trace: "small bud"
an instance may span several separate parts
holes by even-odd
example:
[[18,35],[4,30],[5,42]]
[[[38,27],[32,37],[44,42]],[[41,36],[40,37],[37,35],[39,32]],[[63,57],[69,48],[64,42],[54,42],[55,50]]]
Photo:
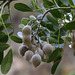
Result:
[[25,52],[24,58],[28,61],[30,61],[32,56],[33,56],[33,52],[29,50]]
[[36,54],[32,56],[31,61],[33,63],[34,67],[36,67],[40,65],[41,61],[41,56],[38,54]]
[[24,56],[25,52],[29,49],[24,45],[22,45],[20,46],[18,51],[21,56]]

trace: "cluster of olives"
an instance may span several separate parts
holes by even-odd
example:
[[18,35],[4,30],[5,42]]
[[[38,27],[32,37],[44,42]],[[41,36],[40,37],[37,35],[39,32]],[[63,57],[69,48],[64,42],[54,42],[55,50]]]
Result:
[[53,47],[52,45],[46,42],[43,42],[39,43],[39,44],[38,46],[38,42],[36,46],[32,40],[32,36],[34,35],[31,34],[32,30],[32,27],[28,25],[25,26],[24,27],[22,31],[23,36],[22,40],[23,38],[23,43],[19,48],[19,54],[24,57],[27,61],[32,63],[34,66],[35,67],[39,66],[42,60],[43,59],[44,59],[48,60],[51,53],[52,53]]

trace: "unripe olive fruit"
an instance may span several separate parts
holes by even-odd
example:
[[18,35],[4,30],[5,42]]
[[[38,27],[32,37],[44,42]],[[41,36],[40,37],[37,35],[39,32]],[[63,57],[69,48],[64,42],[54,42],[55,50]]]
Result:
[[43,52],[44,52],[46,56],[46,60],[48,60],[50,55],[51,55],[53,48],[51,44],[45,44],[43,48]]
[[34,52],[38,49],[37,48],[35,45],[31,44],[30,43],[29,49]]
[[42,43],[42,47],[46,44],[48,43],[46,41]]
[[41,61],[41,56],[38,54],[36,54],[32,56],[31,61],[33,63],[34,67],[36,67],[40,65]]
[[28,36],[23,36],[23,41],[25,45],[29,47],[31,42],[31,35],[26,35]]
[[44,54],[42,50],[39,48],[34,52],[37,53],[41,56],[42,60],[44,58]]
[[30,35],[31,33],[31,26],[27,25],[23,27],[25,28],[22,29],[22,34],[25,35]]
[[29,49],[24,45],[22,45],[20,46],[18,51],[21,56],[24,56],[25,52]]
[[28,61],[30,61],[32,56],[33,56],[33,52],[29,50],[25,52],[24,58]]

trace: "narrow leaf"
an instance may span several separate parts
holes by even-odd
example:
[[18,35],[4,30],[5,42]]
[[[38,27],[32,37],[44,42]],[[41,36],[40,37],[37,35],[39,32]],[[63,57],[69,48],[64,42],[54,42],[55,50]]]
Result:
[[6,43],[8,41],[8,37],[4,32],[0,32],[0,42]]
[[0,27],[0,31],[2,31],[4,27],[1,25]]
[[70,6],[75,8],[75,6],[73,2],[73,0],[68,0],[68,2],[70,5]]
[[0,65],[1,65],[3,58],[3,52],[0,52]]
[[1,52],[7,49],[10,45],[9,45],[5,43],[0,42],[0,52]]
[[14,42],[18,43],[22,43],[22,39],[16,36],[17,35],[12,35],[11,38]]
[[53,51],[53,52],[50,56],[48,62],[49,63],[53,61],[58,55],[59,51],[59,48],[57,48],[57,49]]
[[61,60],[61,59],[57,61],[56,61],[52,67],[51,69],[51,73],[54,74]]
[[66,39],[69,43],[70,42],[72,41],[71,37],[66,37]]
[[10,69],[12,64],[13,58],[12,50],[9,50],[9,51],[2,61],[1,67],[1,71],[3,74],[7,74],[8,73]]
[[5,21],[9,18],[9,14],[3,14],[2,17],[3,21]]
[[50,9],[52,7],[53,3],[48,0],[43,0],[43,4],[46,9]]
[[61,14],[59,10],[52,10],[54,11],[50,11],[50,12],[53,16],[57,18],[61,18]]
[[69,30],[75,30],[75,20],[74,20],[70,22],[65,25],[66,29]]
[[58,21],[53,17],[49,15],[47,15],[47,19],[50,20],[48,21],[57,26],[59,26]]
[[14,8],[20,11],[25,12],[29,12],[33,11],[30,7],[23,3],[16,3],[14,6]]
[[23,18],[21,21],[22,24],[27,25],[27,24],[30,20],[27,18]]

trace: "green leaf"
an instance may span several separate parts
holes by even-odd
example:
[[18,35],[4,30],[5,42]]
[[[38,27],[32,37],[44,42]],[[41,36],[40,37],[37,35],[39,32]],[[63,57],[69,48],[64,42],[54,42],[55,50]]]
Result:
[[62,3],[68,6],[68,0],[61,0]]
[[45,36],[50,36],[50,34],[49,30],[43,27],[41,29],[40,27],[39,36],[42,36],[43,33]]
[[7,49],[10,45],[9,45],[5,43],[0,42],[0,52],[1,52]]
[[9,51],[2,61],[1,66],[1,71],[3,74],[7,74],[8,73],[10,69],[12,64],[13,58],[12,50],[9,50]]
[[0,65],[1,65],[3,58],[3,52],[0,52]]
[[59,48],[55,49],[57,50],[54,50],[50,56],[48,61],[47,62],[49,63],[53,61],[58,55],[59,51]]
[[14,8],[20,11],[25,12],[32,12],[33,11],[30,7],[23,3],[16,3],[14,6]]
[[73,2],[73,0],[68,0],[68,2],[70,5],[70,6],[75,8],[75,6]]
[[53,25],[49,23],[47,25],[47,23],[43,21],[42,20],[40,24],[44,27],[48,28],[50,31],[54,31],[54,29]]
[[3,14],[2,17],[3,21],[5,21],[9,18],[9,14]]
[[11,38],[14,42],[18,43],[22,43],[22,39],[16,36],[17,35],[12,35]]
[[27,25],[27,24],[30,20],[27,18],[23,18],[21,21],[22,24]]
[[43,58],[42,61],[45,62],[46,62],[46,59]]
[[54,11],[50,11],[50,12],[53,16],[57,18],[61,18],[61,14],[59,10],[52,10]]
[[23,24],[19,24],[19,30],[22,31],[22,30],[25,25]]
[[47,9],[53,8],[52,7],[53,3],[48,0],[43,0],[43,6]]
[[52,67],[51,69],[51,73],[54,74],[61,60],[61,59],[57,61],[56,61]]
[[5,26],[9,28],[11,28],[11,23],[5,23]]
[[68,30],[75,30],[75,20],[72,21],[68,23],[66,23],[65,28]]
[[60,0],[55,0],[56,2],[55,4],[54,0],[52,0],[55,5],[56,5],[57,2],[58,6],[60,6],[64,3]]
[[31,3],[33,7],[35,10],[38,9],[39,9],[38,2],[37,0],[31,0]]
[[53,17],[49,15],[47,15],[47,19],[50,20],[48,21],[57,26],[59,26],[58,21]]
[[63,42],[65,41],[61,38],[59,38],[59,44],[65,43]]
[[57,39],[56,39],[52,37],[48,37],[49,41],[49,43],[53,44],[51,43],[57,43],[58,42]]
[[35,20],[37,18],[33,15],[30,15],[30,20]]
[[66,39],[69,43],[70,42],[72,41],[71,37],[66,37]]
[[0,32],[0,42],[6,43],[8,41],[8,37],[4,32]]
[[1,24],[0,29],[1,32],[4,28]]

